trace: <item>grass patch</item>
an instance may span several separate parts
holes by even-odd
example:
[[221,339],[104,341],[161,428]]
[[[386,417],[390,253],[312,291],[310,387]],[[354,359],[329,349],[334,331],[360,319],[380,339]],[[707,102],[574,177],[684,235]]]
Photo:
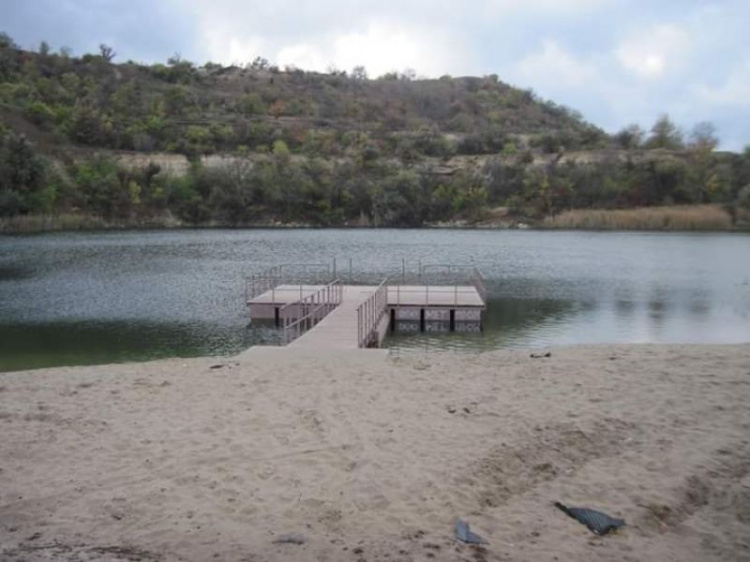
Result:
[[542,226],[546,228],[559,229],[626,230],[661,230],[684,231],[718,231],[731,230],[733,226],[732,216],[719,205],[689,205],[640,208],[619,210],[583,209],[566,211],[553,217],[546,217]]

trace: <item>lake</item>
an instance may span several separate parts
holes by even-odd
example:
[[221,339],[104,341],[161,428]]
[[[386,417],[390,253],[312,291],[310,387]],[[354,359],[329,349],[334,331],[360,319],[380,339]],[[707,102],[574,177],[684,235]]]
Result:
[[490,298],[482,334],[394,335],[385,343],[397,353],[418,349],[450,348],[467,352],[512,347],[538,347],[590,343],[734,343],[750,341],[750,236],[746,234],[618,233],[475,230],[341,230],[193,230],[50,234],[0,237],[0,370],[237,353],[255,343],[278,342],[278,332],[268,325],[250,327],[243,303],[244,276],[281,263],[335,261],[346,278],[350,273],[359,281],[376,282],[389,273],[401,273],[403,259],[410,271],[417,271],[419,263],[475,264],[486,277]]

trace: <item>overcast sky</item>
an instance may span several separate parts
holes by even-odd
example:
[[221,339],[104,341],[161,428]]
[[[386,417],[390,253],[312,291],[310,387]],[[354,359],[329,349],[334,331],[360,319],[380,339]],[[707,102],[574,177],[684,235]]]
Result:
[[112,45],[118,54],[115,60],[164,61],[176,52],[196,62],[246,63],[259,54],[282,66],[292,64],[304,69],[325,70],[331,65],[346,70],[364,64],[372,78],[388,71],[414,68],[422,76],[498,74],[502,80],[579,110],[588,120],[612,132],[634,122],[648,129],[660,113],[668,113],[687,130],[698,121],[712,121],[718,128],[723,148],[738,150],[750,143],[750,0],[211,0],[0,0],[0,30],[9,33],[22,47],[35,48],[45,39],[55,48],[68,45],[76,55],[96,51],[100,42]]

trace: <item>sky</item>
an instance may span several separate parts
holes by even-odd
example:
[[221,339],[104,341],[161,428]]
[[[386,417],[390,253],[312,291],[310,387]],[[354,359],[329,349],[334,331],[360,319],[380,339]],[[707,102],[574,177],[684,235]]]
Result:
[[666,113],[687,132],[698,122],[709,121],[717,127],[722,149],[739,150],[750,144],[750,51],[746,34],[750,28],[750,0],[233,0],[0,0],[0,31],[6,31],[21,47],[36,48],[43,39],[55,49],[69,46],[75,55],[98,51],[100,42],[113,46],[117,54],[115,61],[162,62],[176,53],[191,61],[246,64],[259,55],[283,67],[289,64],[306,70],[349,69],[363,64],[371,77],[410,68],[425,77],[497,74],[506,83],[533,90],[540,96],[580,111],[587,120],[613,133],[634,122],[648,130],[660,115]]

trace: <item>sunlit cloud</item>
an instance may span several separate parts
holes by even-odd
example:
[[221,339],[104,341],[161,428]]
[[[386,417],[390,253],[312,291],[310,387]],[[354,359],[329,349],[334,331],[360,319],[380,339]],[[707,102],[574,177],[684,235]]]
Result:
[[684,30],[675,25],[660,25],[648,29],[640,30],[627,38],[616,49],[617,58],[624,68],[641,78],[654,79],[660,78],[670,72],[676,72],[684,68],[686,60],[690,53],[691,45],[689,34]]
[[434,76],[448,72],[459,71],[466,68],[466,55],[462,56],[460,45],[452,50],[440,37],[426,29],[418,27],[408,28],[384,22],[374,22],[362,31],[347,33],[332,37],[318,44],[308,44],[292,45],[281,49],[275,57],[281,65],[290,65],[313,70],[324,70],[331,67],[350,71],[355,66],[365,66],[371,76],[378,76],[388,72],[409,68],[418,69],[421,73]]

